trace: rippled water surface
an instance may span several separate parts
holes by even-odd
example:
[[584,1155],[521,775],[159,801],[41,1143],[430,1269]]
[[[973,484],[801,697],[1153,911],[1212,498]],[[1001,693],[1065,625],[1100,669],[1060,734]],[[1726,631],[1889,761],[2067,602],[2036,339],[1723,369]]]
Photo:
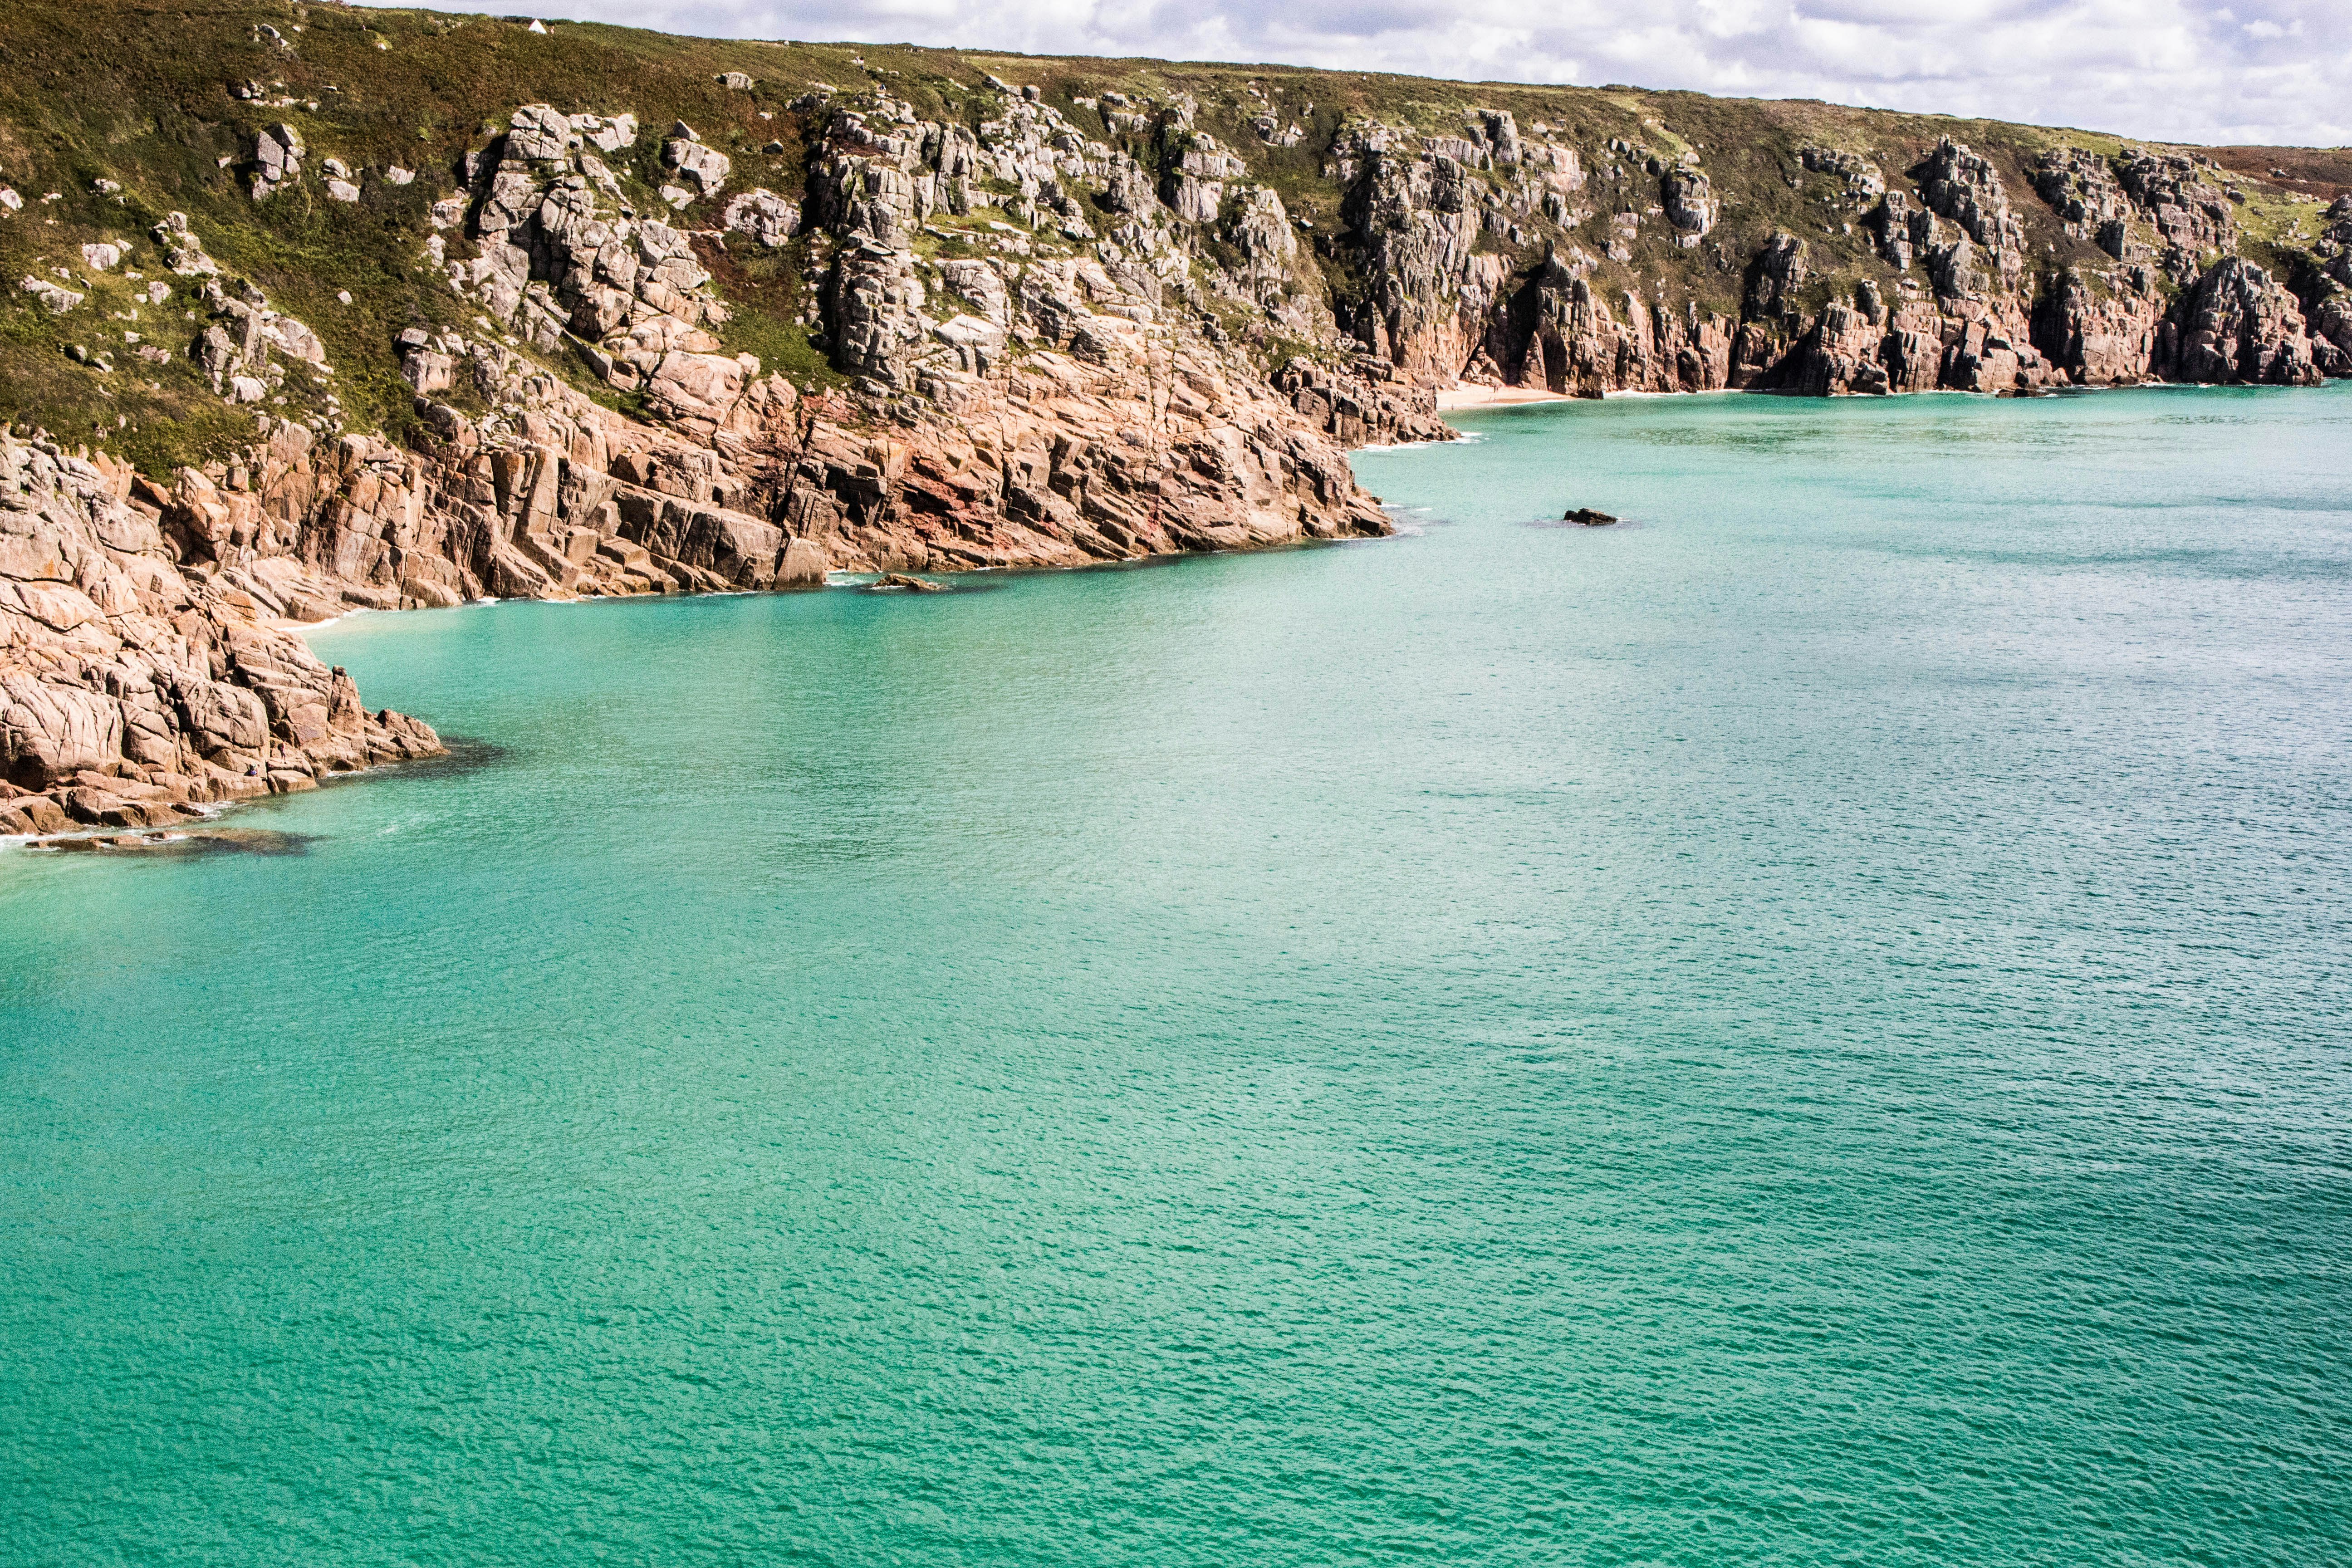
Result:
[[[1479,441],[1359,458],[1414,531],[1395,541],[1130,570],[998,578],[943,597],[823,595],[367,616],[319,635],[367,693],[478,742],[462,765],[372,779],[243,813],[300,851],[153,860],[0,855],[0,1562],[1198,1564],[2324,1564],[2352,1541],[2352,387],[2308,394],[2158,392],[2049,401],[1655,399],[1465,416]],[[1612,530],[1536,526],[1572,504],[1625,515]]]

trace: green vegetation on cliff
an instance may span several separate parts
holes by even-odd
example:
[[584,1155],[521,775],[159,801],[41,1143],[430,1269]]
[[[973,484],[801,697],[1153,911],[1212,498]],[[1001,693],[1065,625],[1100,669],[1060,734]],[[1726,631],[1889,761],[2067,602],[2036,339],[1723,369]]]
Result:
[[[2063,147],[2117,156],[2125,143],[2095,133],[1788,102],[1715,100],[1689,93],[1465,83],[1285,68],[1009,56],[902,47],[700,40],[606,26],[248,0],[18,0],[0,20],[0,180],[22,203],[0,218],[0,417],[118,452],[152,473],[249,444],[261,413],[395,434],[415,416],[394,340],[405,329],[475,331],[488,323],[425,253],[432,205],[458,190],[457,163],[504,129],[518,104],[545,102],[566,113],[631,114],[649,132],[609,157],[619,191],[646,210],[660,206],[664,127],[682,120],[733,163],[730,191],[762,187],[800,198],[834,104],[878,89],[926,121],[978,128],[998,110],[1000,82],[1032,88],[1072,125],[1162,175],[1181,149],[1160,123],[1115,107],[1192,103],[1191,127],[1276,195],[1302,241],[1298,267],[1276,294],[1318,291],[1344,316],[1369,297],[1374,279],[1332,150],[1365,121],[1441,138],[1488,111],[1580,156],[1579,196],[1558,218],[1477,233],[1474,245],[1522,274],[1564,246],[1586,257],[1595,293],[1631,292],[1737,320],[1749,305],[1750,263],[1779,234],[1802,238],[1811,257],[1785,307],[1815,313],[1870,281],[1892,299],[1906,279],[1860,218],[1849,180],[1806,151],[1849,153],[1895,181],[1949,136],[1976,150],[2013,194],[2029,270],[2098,272],[2115,260],[2032,193],[2037,159]],[[718,231],[706,204],[680,219],[731,312],[717,335],[804,388],[837,384],[815,308],[823,263],[805,233],[772,247]],[[173,212],[186,214],[226,279],[246,281],[316,335],[320,353],[268,385],[266,401],[226,402],[189,349],[206,315],[153,236]],[[2352,186],[2352,154],[2224,149],[2242,255],[2289,276],[2320,229],[2319,204]],[[1655,221],[1660,169],[1704,169],[1716,207],[1700,244]],[[259,201],[252,194],[257,138],[284,123],[305,142],[311,174]],[[1294,353],[1341,346],[1221,302],[1213,312],[1274,367]],[[610,404],[631,405],[575,353],[552,366]],[[1234,266],[1224,227],[1206,225],[1193,246],[1196,266]],[[973,253],[962,231],[919,237],[921,261]],[[347,168],[352,200],[334,200],[315,172],[329,158]],[[58,314],[20,279],[86,297]],[[974,230],[1013,225],[1010,205],[973,214]],[[107,245],[123,254],[101,269],[83,248]],[[1499,168],[1466,166],[1466,179],[1494,187]]]

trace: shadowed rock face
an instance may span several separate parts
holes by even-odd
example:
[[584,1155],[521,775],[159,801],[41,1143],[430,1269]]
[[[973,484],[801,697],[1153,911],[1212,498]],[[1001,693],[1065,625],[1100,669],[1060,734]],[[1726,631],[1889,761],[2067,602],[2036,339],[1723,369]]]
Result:
[[[2072,266],[2034,270],[2023,221],[1998,164],[1948,136],[1910,171],[1910,188],[1892,184],[1878,165],[1851,152],[1807,146],[1796,161],[1806,172],[1840,181],[1846,206],[1899,275],[1891,304],[1874,279],[1850,284],[1855,297],[1807,307],[1808,284],[1822,276],[1799,236],[1776,231],[1741,262],[1747,283],[1738,319],[1703,310],[1693,298],[1591,287],[1595,260],[1569,237],[1549,239],[1540,262],[1514,272],[1476,243],[1482,234],[1517,244],[1572,212],[1542,169],[1568,162],[1539,144],[1507,170],[1473,142],[1368,123],[1344,128],[1327,169],[1348,186],[1342,212],[1370,280],[1365,305],[1341,312],[1340,324],[1369,352],[1424,380],[1448,376],[1590,395],[1612,390],[1704,390],[1726,386],[1817,395],[1945,389],[2000,393],[2166,379],[2305,384],[2352,372],[2352,358],[2331,335],[2347,315],[2340,304],[2317,331],[2305,315],[2329,289],[2320,275],[2301,297],[2230,251],[2238,239],[2216,169],[2188,156],[2136,153],[2111,158],[2074,147],[2044,155],[2030,186],[2070,234],[2131,265],[2090,273]],[[1625,208],[1612,221],[1611,248],[1663,223],[1678,247],[1705,239],[1717,224],[1717,193],[1704,173],[1685,163],[1663,167],[1656,209]],[[1621,142],[1610,147],[1622,189],[1657,158]],[[1465,158],[1498,177],[1465,183]]]

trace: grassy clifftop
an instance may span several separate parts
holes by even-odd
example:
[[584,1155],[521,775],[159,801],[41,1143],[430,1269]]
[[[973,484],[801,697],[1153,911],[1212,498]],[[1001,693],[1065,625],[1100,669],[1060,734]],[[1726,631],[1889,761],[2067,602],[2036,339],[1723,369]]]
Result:
[[[0,180],[24,205],[0,219],[0,417],[121,452],[152,472],[245,444],[265,406],[225,403],[186,351],[199,314],[152,233],[169,212],[185,212],[227,277],[247,279],[318,334],[326,363],[289,379],[282,406],[352,428],[397,429],[411,415],[393,342],[404,328],[466,325],[476,314],[423,254],[431,205],[455,189],[454,166],[530,101],[573,112],[631,113],[654,132],[614,155],[615,172],[634,192],[660,184],[659,132],[679,119],[735,162],[732,185],[798,193],[825,97],[882,87],[927,119],[977,124],[997,100],[988,78],[1031,87],[1091,135],[1138,149],[1146,134],[1115,116],[1114,100],[1197,101],[1197,122],[1282,195],[1334,294],[1356,283],[1327,152],[1343,124],[1361,118],[1441,133],[1477,109],[1503,110],[1580,149],[1597,170],[1618,144],[1697,157],[1722,201],[1719,245],[1682,250],[1649,237],[1601,262],[1602,280],[1671,292],[1736,312],[1741,279],[1723,258],[1748,255],[1777,228],[1808,238],[1822,279],[1885,270],[1828,176],[1805,170],[1801,148],[1848,149],[1896,171],[1948,134],[1969,142],[2025,197],[2031,159],[2060,144],[2114,152],[2120,139],[2075,131],[1622,88],[1539,88],[1268,67],[1025,57],[886,46],[701,40],[607,26],[250,0],[17,0],[0,19]],[[735,311],[728,341],[806,384],[829,374],[808,339],[803,253],[706,236],[702,247]],[[2236,176],[2248,255],[2305,237],[2318,199],[2352,188],[2352,153],[2243,148],[2219,154]],[[311,178],[258,203],[249,195],[255,136],[281,121],[299,130],[313,164],[331,157],[349,166],[358,199],[335,201]],[[2059,263],[2085,249],[2043,205],[2019,201],[2032,251]],[[87,297],[74,311],[56,315],[16,284],[36,278]],[[122,249],[112,268],[89,266],[84,246]]]

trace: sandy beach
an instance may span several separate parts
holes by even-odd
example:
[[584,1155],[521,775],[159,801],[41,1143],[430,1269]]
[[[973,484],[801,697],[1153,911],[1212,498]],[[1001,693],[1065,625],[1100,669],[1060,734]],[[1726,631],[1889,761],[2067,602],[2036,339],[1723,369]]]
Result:
[[1527,387],[1495,387],[1475,384],[1459,384],[1435,392],[1436,406],[1442,412],[1532,403],[1570,400],[1565,395]]

